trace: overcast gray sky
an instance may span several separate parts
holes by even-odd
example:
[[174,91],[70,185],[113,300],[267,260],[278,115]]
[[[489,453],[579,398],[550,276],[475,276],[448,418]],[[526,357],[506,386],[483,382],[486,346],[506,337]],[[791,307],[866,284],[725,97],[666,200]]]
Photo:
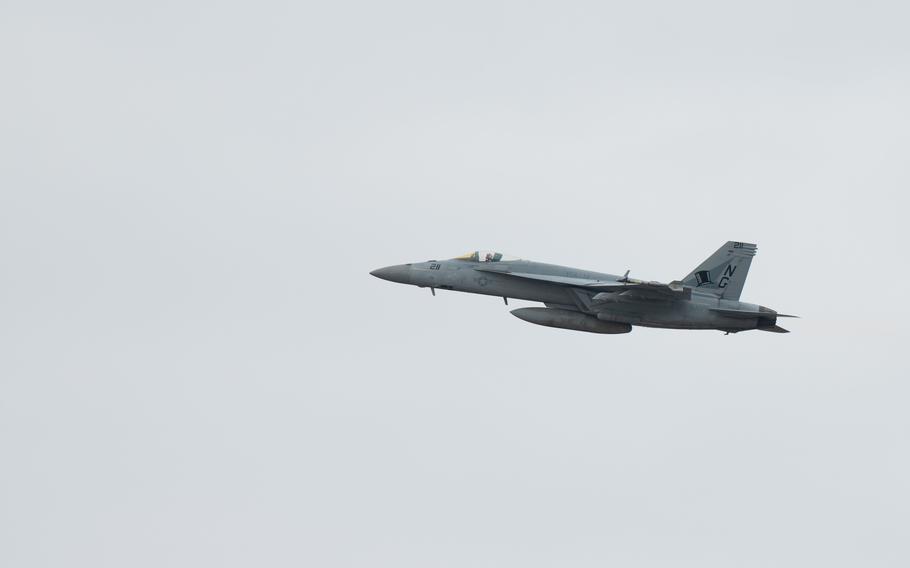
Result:
[[[907,224],[910,141],[910,10],[905,2],[449,2],[88,2],[4,2],[0,8],[0,561],[3,567],[320,566],[628,566],[633,567],[910,566],[910,449]],[[527,258],[664,281],[680,278],[730,238],[760,244],[742,299],[803,316],[788,335],[636,329],[626,336],[598,336],[539,327],[517,320],[498,299],[398,286],[369,277],[371,268],[491,247]]]

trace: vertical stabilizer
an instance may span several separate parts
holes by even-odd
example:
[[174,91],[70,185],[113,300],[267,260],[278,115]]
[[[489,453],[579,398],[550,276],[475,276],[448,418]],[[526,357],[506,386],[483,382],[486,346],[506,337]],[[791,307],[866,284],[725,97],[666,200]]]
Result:
[[757,251],[757,246],[753,244],[740,242],[729,241],[701,264],[682,280],[683,284],[701,291],[707,291],[727,300],[739,300],[752,260]]

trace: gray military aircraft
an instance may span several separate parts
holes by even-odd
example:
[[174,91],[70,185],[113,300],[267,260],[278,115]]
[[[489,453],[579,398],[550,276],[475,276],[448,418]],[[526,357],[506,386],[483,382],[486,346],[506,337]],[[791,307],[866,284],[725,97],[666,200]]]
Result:
[[507,257],[497,252],[477,251],[449,260],[405,264],[376,269],[370,273],[383,280],[429,288],[433,294],[439,289],[504,297],[506,305],[509,298],[542,302],[547,307],[529,307],[512,310],[512,314],[521,319],[538,325],[604,334],[629,333],[633,325],[649,327],[679,329],[710,329],[733,333],[753,329],[781,333],[789,332],[777,325],[777,318],[790,316],[765,307],[739,301],[752,259],[758,250],[755,244],[729,241],[680,281],[673,281],[668,284],[629,278],[629,271],[619,276]]

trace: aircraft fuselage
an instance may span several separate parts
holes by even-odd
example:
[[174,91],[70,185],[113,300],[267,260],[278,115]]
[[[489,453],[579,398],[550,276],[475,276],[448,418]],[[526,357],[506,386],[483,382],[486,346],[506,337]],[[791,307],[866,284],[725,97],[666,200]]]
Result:
[[[541,302],[548,308],[523,308],[512,312],[521,319],[542,325],[603,333],[624,333],[634,326],[678,329],[712,329],[730,332],[758,329],[775,331],[777,312],[757,305],[723,298],[714,293],[700,291],[697,287],[687,287],[685,298],[658,298],[637,296],[634,290],[623,293],[603,293],[580,286],[565,285],[567,281],[584,281],[622,286],[628,279],[615,275],[525,260],[502,262],[486,262],[478,260],[436,260],[392,266],[375,270],[370,274],[389,281],[437,290],[447,290]],[[557,281],[534,280],[535,275]],[[515,278],[516,272],[525,277]]]

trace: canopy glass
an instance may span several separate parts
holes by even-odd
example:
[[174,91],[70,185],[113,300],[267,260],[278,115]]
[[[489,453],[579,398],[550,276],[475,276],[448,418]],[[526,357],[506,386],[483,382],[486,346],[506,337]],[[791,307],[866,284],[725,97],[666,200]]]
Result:
[[476,262],[498,262],[520,260],[516,257],[495,251],[477,250],[455,258],[454,260],[460,260]]

